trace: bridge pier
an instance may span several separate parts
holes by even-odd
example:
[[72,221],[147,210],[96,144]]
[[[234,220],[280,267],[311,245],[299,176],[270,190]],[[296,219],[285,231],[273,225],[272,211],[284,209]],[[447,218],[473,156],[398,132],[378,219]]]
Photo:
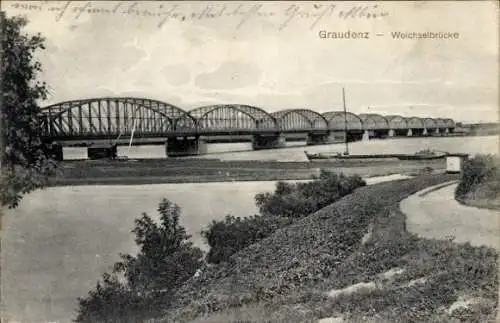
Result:
[[285,147],[286,138],[283,134],[271,135],[260,135],[258,134],[253,136],[252,145],[253,150],[272,149]]
[[378,130],[374,130],[373,133],[373,138],[383,139],[389,136],[390,129],[380,129]]
[[384,138],[388,136],[390,130],[365,130],[362,137],[362,140],[369,140],[373,138]]
[[207,145],[205,141],[196,136],[197,137],[180,137],[168,138],[165,146],[165,150],[167,157],[197,156],[198,155],[206,154],[207,150]]
[[[321,134],[308,133],[306,141],[307,145],[318,145],[331,144],[335,142],[336,140],[335,135],[331,133]],[[344,142],[345,135],[346,134],[343,134],[342,139]]]
[[[363,133],[365,133],[361,130],[351,130],[353,131],[348,131],[347,136],[347,141],[350,142],[359,141],[363,140]],[[343,136],[341,139],[343,141],[345,140]]]
[[115,159],[117,156],[117,145],[109,144],[90,144],[87,148],[87,158],[90,159]]
[[391,137],[401,137],[408,136],[408,132],[412,129],[390,129],[388,133],[388,136]]
[[431,136],[440,136],[441,132],[439,128],[434,128],[436,129],[428,129],[431,131],[429,131]]
[[417,137],[421,136],[425,136],[427,132],[428,131],[424,128],[413,128],[408,130],[408,136],[417,136]]
[[350,137],[351,135],[348,131],[347,136],[345,131],[332,131],[331,130],[330,135],[334,142],[345,142],[346,140],[346,135],[347,137],[348,142],[351,138]]

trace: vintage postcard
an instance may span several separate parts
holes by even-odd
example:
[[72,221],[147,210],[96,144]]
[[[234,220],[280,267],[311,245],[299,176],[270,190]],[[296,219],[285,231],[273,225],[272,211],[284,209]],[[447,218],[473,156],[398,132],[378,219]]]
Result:
[[1,317],[3,323],[135,322],[288,322],[498,322],[498,253],[500,242],[499,4],[495,1],[296,1],[6,1],[1,2],[0,198],[1,202]]

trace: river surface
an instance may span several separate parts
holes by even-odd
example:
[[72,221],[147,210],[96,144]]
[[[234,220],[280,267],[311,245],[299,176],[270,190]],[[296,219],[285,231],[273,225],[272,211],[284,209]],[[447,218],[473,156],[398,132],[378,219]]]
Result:
[[[349,150],[353,154],[413,153],[423,149],[431,149],[456,153],[498,153],[499,142],[499,136],[480,136],[476,137],[433,137],[411,138],[381,139],[375,140],[354,142],[349,144]],[[305,146],[305,142],[287,142],[284,149],[251,151],[251,143],[233,143],[207,144],[207,154],[200,158],[219,158],[223,160],[243,160],[247,159],[256,160],[301,161],[305,161],[304,149],[310,152],[344,152],[345,144],[338,144],[315,146]],[[165,147],[160,145],[146,145],[142,146],[118,146],[118,155],[125,155],[131,158],[165,158]],[[65,159],[83,159],[87,157],[86,148],[79,148],[65,147],[63,151]]]
[[[181,222],[193,236],[194,243],[206,250],[199,231],[214,219],[221,219],[227,214],[244,217],[258,212],[253,201],[256,193],[274,190],[275,182],[228,182],[222,183],[142,185],[132,186],[123,185],[54,187],[35,192],[25,197],[18,209],[9,212],[3,219],[2,248],[2,298],[6,322],[71,322],[76,304],[76,297],[85,296],[88,290],[92,289],[102,273],[117,260],[119,252],[134,253],[136,249],[131,232],[135,220],[143,211],[155,217],[159,199],[166,198],[178,204],[182,209]],[[413,152],[427,148],[451,152],[476,153],[498,153],[499,136],[483,137],[461,137],[379,140],[351,143],[350,148],[352,153],[388,153]],[[235,152],[249,147],[249,144],[214,144],[209,146],[211,153],[207,157],[229,160],[248,159],[291,161],[300,161],[304,159],[303,151],[320,152],[343,151],[344,145],[293,147],[277,150]],[[141,146],[131,148],[125,147],[119,152],[134,158],[164,158],[164,148],[160,146]],[[64,149],[65,158],[84,158],[87,150],[79,148]]]

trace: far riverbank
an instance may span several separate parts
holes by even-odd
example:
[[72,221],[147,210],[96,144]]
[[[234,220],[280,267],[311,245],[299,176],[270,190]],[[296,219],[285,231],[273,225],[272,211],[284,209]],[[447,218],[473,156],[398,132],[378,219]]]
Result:
[[320,173],[320,169],[334,170],[349,175],[356,174],[363,177],[381,176],[395,174],[413,175],[431,171],[441,171],[445,169],[445,160],[416,161],[383,160],[374,162],[352,161],[347,162],[337,161],[312,162],[236,161],[226,161],[195,159],[187,160],[148,160],[109,162],[76,161],[61,164],[55,177],[50,180],[50,186],[99,185],[139,185],[173,183],[196,183],[266,181],[293,180],[307,180]]

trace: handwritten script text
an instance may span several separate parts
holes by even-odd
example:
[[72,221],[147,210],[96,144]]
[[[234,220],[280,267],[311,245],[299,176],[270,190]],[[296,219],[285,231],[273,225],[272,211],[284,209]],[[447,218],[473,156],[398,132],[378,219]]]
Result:
[[200,9],[193,10],[190,6],[165,2],[149,3],[147,9],[145,4],[138,1],[134,2],[66,1],[43,1],[39,2],[14,2],[10,4],[10,8],[19,11],[29,11],[48,12],[54,15],[54,20],[59,21],[65,18],[78,20],[85,15],[116,15],[141,17],[158,20],[156,25],[160,28],[170,21],[177,21],[182,22],[220,19],[226,17],[237,17],[237,23],[235,28],[240,28],[252,19],[259,18],[272,18],[277,22],[276,26],[280,31],[296,21],[306,21],[311,29],[322,23],[334,20],[371,20],[380,19],[388,16],[389,12],[384,10],[381,4],[360,4],[345,2],[336,3],[330,2],[319,4],[289,3],[277,9],[271,5],[250,3],[244,4],[220,3],[212,3],[201,6]]

